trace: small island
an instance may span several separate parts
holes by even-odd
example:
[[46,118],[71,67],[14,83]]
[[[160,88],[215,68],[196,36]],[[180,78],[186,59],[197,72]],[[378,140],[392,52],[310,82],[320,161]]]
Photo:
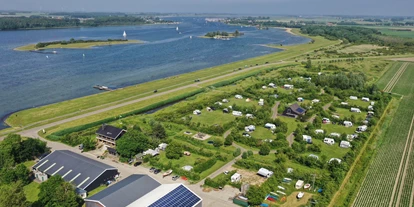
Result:
[[137,40],[118,39],[98,40],[76,40],[72,38],[68,41],[63,40],[63,41],[44,42],[40,42],[36,44],[31,44],[16,48],[13,50],[22,51],[34,51],[46,49],[66,48],[71,49],[81,49],[90,48],[96,46],[104,46],[122,44],[133,44],[142,43],[141,41]]
[[222,32],[219,31],[215,32],[209,32],[205,35],[202,37],[206,38],[210,38],[219,39],[229,40],[229,38],[232,38],[244,35],[244,33],[240,33],[237,29],[234,33]]

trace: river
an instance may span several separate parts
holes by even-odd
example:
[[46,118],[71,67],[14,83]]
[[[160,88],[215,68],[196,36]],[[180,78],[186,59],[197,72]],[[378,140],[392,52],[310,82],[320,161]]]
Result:
[[[158,25],[128,26],[35,30],[0,31],[0,117],[4,117],[8,114],[20,110],[35,107],[93,94],[100,92],[91,86],[98,84],[118,88],[197,70],[280,51],[277,49],[261,46],[265,44],[281,44],[285,45],[307,43],[309,39],[289,34],[280,29],[261,30],[251,27],[232,26],[221,23],[205,22],[204,18],[182,17],[184,18],[168,18],[182,23],[178,25]],[[144,40],[145,44],[137,44],[106,46],[89,49],[56,49],[57,54],[46,54],[14,51],[13,49],[20,46],[42,42],[58,40],[81,39],[117,39],[122,38],[123,31],[126,31],[128,39]],[[246,35],[228,41],[197,38],[208,32],[220,30],[221,31],[233,32],[237,29]],[[0,124],[0,129],[7,126]],[[176,32],[176,26],[180,28]]]

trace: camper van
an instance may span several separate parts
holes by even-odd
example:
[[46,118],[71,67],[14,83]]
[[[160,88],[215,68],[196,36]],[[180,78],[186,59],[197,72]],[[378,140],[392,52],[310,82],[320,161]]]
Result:
[[238,111],[234,111],[231,113],[235,116],[242,116],[242,112]]
[[361,110],[358,108],[351,108],[350,111],[352,112],[361,113]]
[[308,135],[303,135],[303,141],[305,141],[309,144],[312,144],[312,137]]
[[360,100],[368,102],[370,101],[370,99],[366,97],[362,97],[362,99]]
[[327,145],[331,145],[335,144],[335,140],[331,138],[324,138],[324,143],[329,144]]
[[324,130],[320,129],[316,129],[315,132],[317,134],[323,134],[324,132]]
[[367,130],[367,126],[365,125],[361,125],[363,126],[358,126],[357,131],[358,132],[365,132]]
[[345,127],[352,127],[353,125],[353,123],[349,121],[344,121],[343,123]]
[[272,129],[272,130],[276,129],[276,125],[271,123],[266,123],[265,126],[265,128]]

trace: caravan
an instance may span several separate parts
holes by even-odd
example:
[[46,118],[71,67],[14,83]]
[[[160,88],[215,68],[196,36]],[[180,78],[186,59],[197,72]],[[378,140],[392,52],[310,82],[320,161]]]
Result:
[[335,140],[331,138],[324,138],[324,143],[329,144],[327,145],[331,145],[335,144]]
[[352,112],[361,113],[361,110],[358,108],[351,108],[350,111]]
[[303,135],[303,141],[305,141],[309,144],[312,144],[312,137],[308,135]]

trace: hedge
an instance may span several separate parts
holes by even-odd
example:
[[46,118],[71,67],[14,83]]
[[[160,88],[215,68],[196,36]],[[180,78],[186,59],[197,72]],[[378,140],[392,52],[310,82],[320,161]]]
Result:
[[[145,107],[129,112],[122,114],[119,115],[123,117],[123,118],[143,113],[147,111],[152,110],[171,103],[176,102],[195,95],[204,92],[204,89],[198,89],[198,90],[177,96],[171,98],[160,102],[155,103]],[[50,135],[47,136],[48,139],[60,139],[61,136],[75,132],[77,132],[106,123],[112,122],[118,119],[118,115],[117,117],[113,117],[104,119],[90,123],[65,129],[55,132]]]
[[194,172],[199,173],[200,173],[212,167],[217,161],[217,159],[211,159],[197,165],[193,168]]

